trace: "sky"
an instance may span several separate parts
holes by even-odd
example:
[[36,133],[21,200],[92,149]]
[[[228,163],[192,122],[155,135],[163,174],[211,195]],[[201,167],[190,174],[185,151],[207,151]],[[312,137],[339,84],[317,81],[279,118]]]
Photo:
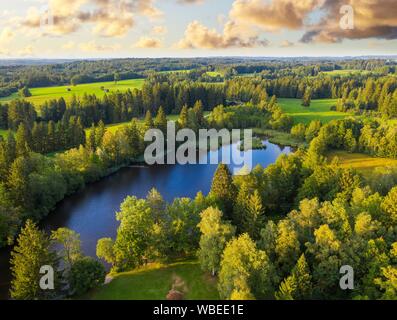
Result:
[[0,59],[19,58],[110,58],[133,57],[187,57],[210,56],[270,56],[274,57],[303,56],[349,56],[372,55],[397,55],[397,0],[13,0],[0,2]]

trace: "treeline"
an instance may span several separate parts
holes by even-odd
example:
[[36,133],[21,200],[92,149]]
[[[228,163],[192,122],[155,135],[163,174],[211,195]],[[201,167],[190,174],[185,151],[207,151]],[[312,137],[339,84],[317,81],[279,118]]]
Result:
[[333,149],[340,150],[345,150],[351,152],[360,152],[380,157],[397,158],[397,133],[396,126],[392,123],[388,123],[383,121],[371,120],[360,120],[353,118],[349,118],[343,120],[333,121],[328,124],[323,126],[319,131],[318,136],[313,139],[308,150],[309,154],[317,161],[321,161],[326,152]]
[[47,122],[52,121],[57,122],[62,120],[67,122],[72,117],[80,118],[81,123],[85,127],[89,127],[93,123],[97,124],[100,120],[107,124],[130,121],[134,117],[138,118],[144,116],[148,110],[155,115],[161,106],[167,114],[176,114],[180,112],[182,107],[186,105],[192,107],[197,101],[201,100],[205,110],[212,110],[216,105],[224,104],[225,100],[222,86],[217,85],[189,82],[180,82],[173,84],[165,83],[145,84],[141,90],[128,91],[124,93],[117,92],[106,95],[101,99],[93,95],[85,95],[80,98],[74,96],[70,102],[66,103],[63,98],[46,102],[41,108],[38,115],[32,103],[22,100],[16,100],[7,105],[0,105],[0,128],[16,130],[22,121],[29,127],[33,127],[33,123],[37,120]]
[[271,96],[275,95],[279,98],[293,98],[302,99],[309,90],[311,99],[321,99],[326,98],[341,99],[334,107],[339,111],[346,111],[350,109],[361,110],[373,110],[390,117],[395,117],[397,113],[397,79],[393,77],[365,78],[358,75],[354,75],[351,77],[334,77],[324,76],[312,78],[283,77],[271,80],[243,77],[235,78],[226,82],[225,86],[226,94],[226,99],[234,101],[242,101],[246,102],[252,100],[254,104],[263,101],[266,96]]

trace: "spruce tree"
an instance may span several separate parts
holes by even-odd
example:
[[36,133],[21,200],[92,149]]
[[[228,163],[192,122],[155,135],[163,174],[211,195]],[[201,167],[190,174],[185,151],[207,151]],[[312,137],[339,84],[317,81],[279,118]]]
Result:
[[29,154],[30,150],[31,135],[29,130],[24,123],[21,123],[18,128],[16,135],[16,152],[17,156],[22,156],[26,157]]
[[302,254],[298,260],[293,270],[292,269],[292,274],[295,278],[296,282],[296,292],[294,298],[299,300],[304,299],[310,299],[312,294],[312,284],[311,280],[312,280],[309,267],[304,254]]
[[154,126],[165,134],[167,130],[167,120],[163,107],[160,107],[157,114],[155,119],[154,120]]
[[154,123],[153,121],[151,112],[148,110],[146,113],[144,121],[144,127],[143,125],[144,131],[145,132],[150,129],[154,128]]
[[234,203],[236,194],[236,191],[231,173],[227,165],[223,164],[219,164],[214,176],[211,187],[210,196],[214,198],[220,210],[224,212],[227,218],[231,218]]
[[[51,243],[49,238],[44,232],[39,230],[36,224],[28,220],[18,237],[16,245],[11,254],[11,268],[13,276],[10,293],[12,298],[23,300],[46,299],[54,297],[56,293],[58,281],[58,263],[55,252],[50,249]],[[43,276],[39,270],[44,266],[51,266],[54,271],[54,290],[44,290],[40,288],[40,280]]]
[[264,208],[263,208],[261,196],[256,189],[254,192],[247,200],[245,215],[244,214],[243,219],[244,231],[248,233],[252,239],[257,240],[260,235],[260,231],[262,227],[264,222],[264,218],[263,216],[264,212]]
[[183,106],[179,116],[178,123],[178,130],[180,129],[187,128],[188,124],[188,109],[186,105],[184,106]]

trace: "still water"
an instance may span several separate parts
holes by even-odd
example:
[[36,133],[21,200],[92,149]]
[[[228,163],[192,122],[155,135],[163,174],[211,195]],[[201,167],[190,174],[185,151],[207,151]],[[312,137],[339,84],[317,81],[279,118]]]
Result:
[[[86,187],[80,192],[68,197],[58,204],[55,210],[41,223],[41,227],[48,231],[54,230],[60,227],[66,227],[79,233],[81,238],[83,251],[87,255],[95,256],[97,240],[103,237],[115,237],[118,224],[115,218],[115,214],[119,209],[121,203],[129,195],[134,195],[138,197],[145,197],[152,188],[156,188],[162,195],[166,201],[170,202],[177,197],[194,197],[201,190],[205,195],[209,192],[213,176],[218,165],[207,164],[203,165],[166,165],[144,166],[133,166],[122,169],[116,173]],[[280,154],[288,154],[292,151],[290,147],[281,147],[265,140],[266,149],[252,151],[252,159],[253,167],[259,164],[264,167],[274,163]],[[10,273],[9,268],[9,250],[0,250],[0,299],[6,299],[9,288]],[[226,151],[232,154],[240,153],[237,143],[221,147],[219,153],[212,151],[199,156],[209,159],[219,156]]]

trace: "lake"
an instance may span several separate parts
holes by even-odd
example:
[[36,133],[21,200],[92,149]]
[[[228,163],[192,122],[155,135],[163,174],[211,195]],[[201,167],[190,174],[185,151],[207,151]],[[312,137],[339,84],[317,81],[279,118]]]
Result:
[[[145,197],[152,188],[156,188],[162,195],[166,201],[170,202],[177,197],[194,197],[201,190],[205,195],[209,192],[213,176],[217,166],[212,164],[195,165],[170,165],[136,166],[127,167],[95,183],[89,184],[81,191],[61,201],[50,215],[42,221],[41,227],[48,231],[54,230],[60,227],[66,227],[79,233],[82,241],[82,248],[85,254],[95,256],[97,240],[104,237],[115,237],[118,225],[115,215],[124,199],[130,194],[141,198]],[[266,149],[252,150],[252,159],[253,167],[259,164],[265,167],[275,162],[280,154],[288,154],[292,151],[290,147],[281,147],[265,140]],[[0,253],[0,299],[6,299],[9,287],[10,274],[9,267],[9,250],[2,249]],[[212,151],[199,155],[208,159],[221,156],[222,152],[240,153],[238,143],[221,147],[221,152],[217,153]]]

